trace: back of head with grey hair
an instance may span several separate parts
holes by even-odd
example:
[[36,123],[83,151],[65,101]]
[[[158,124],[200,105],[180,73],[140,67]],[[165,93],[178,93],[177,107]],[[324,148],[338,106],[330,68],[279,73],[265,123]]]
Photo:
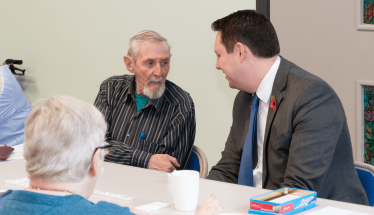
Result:
[[128,54],[130,56],[136,61],[137,57],[138,49],[140,44],[143,43],[157,42],[162,43],[166,51],[170,52],[171,47],[170,46],[165,38],[163,37],[158,33],[154,31],[148,30],[143,30],[130,39],[129,43]]
[[[33,108],[25,123],[24,157],[27,161],[26,168],[30,179],[52,182],[58,182],[75,183],[80,181],[88,174],[89,166],[94,151],[96,147],[103,145],[105,134],[107,127],[103,115],[92,105],[88,103],[69,96],[62,96],[51,98]],[[103,152],[99,157],[103,160]]]

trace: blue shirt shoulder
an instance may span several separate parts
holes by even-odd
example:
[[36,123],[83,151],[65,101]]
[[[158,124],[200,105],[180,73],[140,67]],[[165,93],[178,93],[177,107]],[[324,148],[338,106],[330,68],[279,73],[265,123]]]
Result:
[[14,76],[9,69],[9,65],[0,66],[0,77],[2,84],[2,89],[0,89],[0,143],[8,146],[12,146],[17,145],[23,143],[24,139],[24,123],[27,117],[31,110],[31,107],[28,101],[23,92],[21,87]]

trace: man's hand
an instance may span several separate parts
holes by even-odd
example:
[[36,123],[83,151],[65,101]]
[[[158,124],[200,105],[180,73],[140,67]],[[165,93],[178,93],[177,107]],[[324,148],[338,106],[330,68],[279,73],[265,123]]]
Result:
[[130,211],[135,214],[138,215],[148,215],[150,214],[145,211],[141,210],[140,210],[133,208],[131,208]]
[[165,154],[155,154],[153,155],[152,155],[149,161],[148,166],[147,168],[165,172],[172,172],[177,169],[174,167],[180,167],[180,166],[177,161],[177,159],[169,155]]
[[214,215],[219,214],[223,212],[223,207],[220,203],[220,201],[213,193],[210,198],[206,199],[203,203],[197,210],[195,214],[196,215]]

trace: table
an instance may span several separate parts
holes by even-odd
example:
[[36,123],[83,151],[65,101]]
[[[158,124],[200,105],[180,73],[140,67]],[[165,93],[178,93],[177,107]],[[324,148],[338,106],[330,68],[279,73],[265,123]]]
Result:
[[[128,166],[104,162],[103,169],[100,177],[97,182],[96,189],[129,196],[134,197],[134,201],[123,201],[96,195],[93,195],[88,199],[93,202],[104,201],[111,202],[122,206],[135,207],[154,202],[156,201],[170,203],[170,207],[151,213],[151,214],[174,215],[191,215],[195,212],[179,212],[175,210],[172,198],[171,186],[168,182],[168,174],[163,172]],[[270,191],[268,190],[220,182],[204,179],[200,179],[200,184],[199,205],[213,193],[217,196],[225,207],[224,213],[233,213],[248,214],[250,198]],[[27,177],[25,166],[25,160],[16,160],[12,161],[0,162],[0,189],[22,189],[19,187],[5,184],[4,181],[10,179],[17,179]],[[370,214],[374,214],[374,209],[373,207],[341,202],[318,198],[316,207],[298,214],[302,215],[328,206]]]

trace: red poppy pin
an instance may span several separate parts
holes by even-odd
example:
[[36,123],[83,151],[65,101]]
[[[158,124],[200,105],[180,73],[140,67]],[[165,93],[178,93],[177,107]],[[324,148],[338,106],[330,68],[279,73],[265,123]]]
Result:
[[275,111],[276,109],[276,101],[274,96],[272,94],[271,99],[270,108],[274,109],[272,110]]

